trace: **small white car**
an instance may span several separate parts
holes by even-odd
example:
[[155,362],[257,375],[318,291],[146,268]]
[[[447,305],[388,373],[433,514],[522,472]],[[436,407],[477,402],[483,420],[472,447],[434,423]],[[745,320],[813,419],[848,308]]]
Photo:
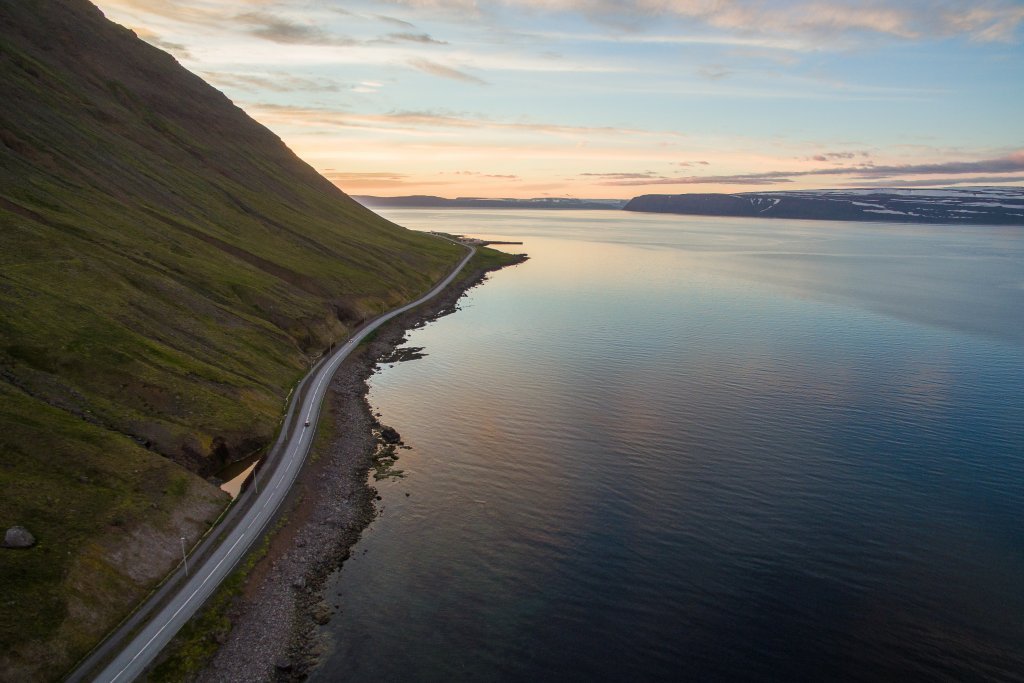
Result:
[[306,420],[304,424],[305,427],[309,427],[310,425],[310,421],[308,420]]

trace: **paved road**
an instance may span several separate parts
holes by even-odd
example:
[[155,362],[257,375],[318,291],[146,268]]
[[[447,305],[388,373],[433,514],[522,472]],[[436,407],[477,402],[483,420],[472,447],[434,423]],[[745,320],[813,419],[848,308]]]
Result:
[[[318,363],[297,390],[276,448],[283,448],[272,471],[259,475],[259,491],[243,516],[235,521],[235,526],[191,571],[190,576],[173,597],[154,595],[154,600],[167,602],[160,610],[109,663],[94,680],[106,683],[122,683],[133,680],[140,675],[179,630],[214,591],[263,532],[290,490],[311,446],[322,401],[331,379],[344,359],[366,336],[385,322],[413,308],[440,293],[456,276],[477,250],[470,246],[470,252],[446,278],[427,294],[413,302],[384,314],[356,332],[344,345]],[[78,669],[79,674],[90,671],[87,663]]]

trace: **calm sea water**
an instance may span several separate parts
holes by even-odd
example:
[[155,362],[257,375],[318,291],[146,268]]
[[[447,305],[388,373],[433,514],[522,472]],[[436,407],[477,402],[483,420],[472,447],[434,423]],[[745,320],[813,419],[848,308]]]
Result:
[[409,345],[426,348],[427,357],[384,369],[372,382],[371,402],[412,447],[398,460],[405,477],[377,483],[384,507],[334,581],[328,596],[342,608],[324,630],[333,646],[314,678],[319,681],[802,680],[1024,680],[1024,228],[972,228],[676,217],[595,212],[401,211],[387,215],[409,227],[522,240],[530,262],[498,274],[463,301],[463,310],[411,333]]

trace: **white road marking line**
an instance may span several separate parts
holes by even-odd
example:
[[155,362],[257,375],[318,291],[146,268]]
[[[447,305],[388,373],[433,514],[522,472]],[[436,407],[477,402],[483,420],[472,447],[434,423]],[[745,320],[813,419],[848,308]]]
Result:
[[157,631],[128,663],[110,682],[113,683],[118,679],[123,672],[131,666],[134,662],[167,627],[203,588],[214,574],[228,557],[241,540],[247,535],[244,531],[226,552],[224,556],[213,568],[206,576],[200,584],[184,602]]

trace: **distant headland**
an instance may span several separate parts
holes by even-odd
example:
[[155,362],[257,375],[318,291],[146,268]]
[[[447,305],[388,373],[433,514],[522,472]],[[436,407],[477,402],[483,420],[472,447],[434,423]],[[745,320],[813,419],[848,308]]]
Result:
[[980,186],[956,188],[878,188],[751,192],[731,194],[721,193],[695,193],[642,195],[629,200],[615,199],[541,198],[526,199],[461,197],[453,199],[422,195],[393,197],[353,196],[355,200],[369,208],[511,208],[578,210],[622,210],[640,212],[712,216],[911,223],[999,225],[1024,225],[1024,186]]

